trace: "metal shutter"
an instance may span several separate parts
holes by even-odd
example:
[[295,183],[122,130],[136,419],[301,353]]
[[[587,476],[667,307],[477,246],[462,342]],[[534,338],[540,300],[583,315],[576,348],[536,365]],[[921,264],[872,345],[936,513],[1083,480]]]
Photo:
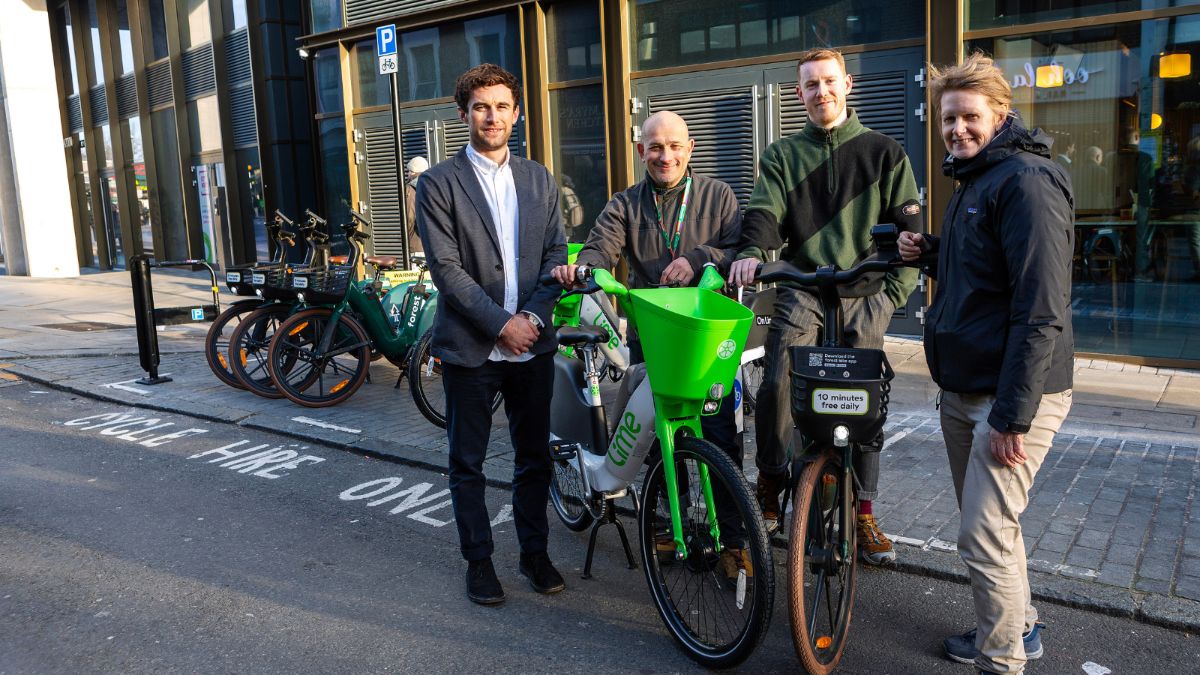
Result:
[[238,148],[257,145],[257,129],[252,81],[252,68],[249,50],[247,29],[243,28],[228,35],[225,44],[227,75],[229,82],[230,109],[234,146]]
[[232,83],[239,83],[251,80],[251,64],[249,50],[247,29],[243,28],[229,34],[226,38],[224,45],[228,80]]
[[396,167],[394,137],[391,124],[364,128],[365,135],[367,180],[369,193],[367,197],[370,207],[371,230],[373,250],[376,255],[401,255],[403,251],[404,224],[399,201],[400,197],[401,181]]
[[138,108],[136,82],[134,76],[131,74],[117,78],[116,85],[118,112],[120,119],[127,119],[138,114]]
[[[444,153],[443,159],[451,158],[469,142],[469,126],[455,119],[442,124],[443,132],[442,136]],[[509,151],[514,155],[523,157],[527,156],[524,150],[525,144],[524,133],[525,119],[523,115],[515,125],[508,143]]]
[[753,89],[746,87],[738,87],[649,97],[646,101],[649,115],[667,109],[686,119],[691,138],[695,140],[695,148],[690,164],[698,173],[721,180],[733,189],[741,207],[745,208],[752,191],[755,177],[754,102]]
[[182,57],[182,65],[186,100],[193,100],[215,91],[215,75],[212,45],[209,43],[185,52]]
[[462,4],[468,0],[347,0],[345,13],[347,25],[351,25],[368,21],[399,16]]
[[418,156],[424,157],[431,166],[435,163],[429,155],[427,131],[425,125],[418,127],[411,127],[403,129],[401,133],[402,145],[402,165],[406,171],[409,160]]
[[107,96],[103,85],[97,85],[89,90],[89,105],[91,116],[91,122],[93,126],[97,126],[107,124],[109,120],[107,105]]
[[173,86],[169,61],[164,60],[147,67],[147,80],[149,104],[152,108],[171,104],[173,99]]
[[[847,99],[847,105],[855,110],[862,124],[875,131],[888,135],[904,146],[906,142],[906,89],[907,81],[904,70],[855,76],[852,90]],[[779,105],[781,138],[801,131],[807,119],[803,104],[791,91],[780,88],[781,100]]]
[[81,105],[79,95],[73,95],[68,98],[68,119],[71,133],[76,133],[82,131],[83,127]]

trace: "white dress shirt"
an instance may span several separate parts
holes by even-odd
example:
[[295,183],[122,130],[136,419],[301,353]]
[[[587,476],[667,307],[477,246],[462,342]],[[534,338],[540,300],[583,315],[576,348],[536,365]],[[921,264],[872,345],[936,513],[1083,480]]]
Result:
[[[502,163],[498,164],[480,154],[468,143],[466,152],[486,199],[500,245],[505,278],[504,309],[514,316],[517,312],[518,294],[518,273],[517,252],[519,248],[518,209],[516,191],[508,154]],[[530,351],[518,356],[496,344],[488,359],[492,361],[525,361],[534,357]]]

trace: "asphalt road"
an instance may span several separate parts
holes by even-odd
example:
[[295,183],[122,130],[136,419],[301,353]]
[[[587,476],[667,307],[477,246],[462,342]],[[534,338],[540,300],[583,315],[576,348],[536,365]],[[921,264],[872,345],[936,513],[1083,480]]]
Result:
[[[567,592],[546,598],[533,592],[516,572],[517,548],[503,490],[490,491],[491,512],[497,517],[495,561],[509,600],[499,608],[476,607],[464,598],[462,563],[443,475],[237,427],[101,403],[20,383],[0,385],[0,485],[0,672],[303,672],[458,671],[524,672],[689,671],[696,667],[676,650],[652,608],[641,571],[626,571],[614,532],[602,534],[593,581],[579,580],[586,540],[553,523],[550,552],[569,582]],[[966,586],[890,571],[862,573],[853,632],[841,673],[971,673],[940,656],[940,638],[971,623],[970,597]],[[1197,673],[1200,643],[1194,636],[1089,612],[1044,605],[1046,657],[1027,668],[1030,673]],[[759,672],[798,671],[787,628],[786,587],[780,586],[770,634],[742,669]],[[278,447],[271,464],[238,464],[234,453],[255,454]]]

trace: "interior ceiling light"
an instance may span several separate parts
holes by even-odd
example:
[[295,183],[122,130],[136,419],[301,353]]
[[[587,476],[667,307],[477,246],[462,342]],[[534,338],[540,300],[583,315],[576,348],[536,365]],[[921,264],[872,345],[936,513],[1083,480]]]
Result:
[[1191,74],[1191,53],[1164,53],[1160,55],[1159,62],[1159,76],[1164,79],[1169,79],[1186,77]]
[[1039,66],[1036,70],[1036,86],[1040,88],[1051,88],[1063,86],[1064,80],[1064,71],[1062,66],[1058,64],[1049,64],[1051,65]]
[[1155,130],[1159,129],[1162,125],[1163,119],[1161,115],[1157,113],[1152,113],[1150,119],[1150,126],[1151,130]]

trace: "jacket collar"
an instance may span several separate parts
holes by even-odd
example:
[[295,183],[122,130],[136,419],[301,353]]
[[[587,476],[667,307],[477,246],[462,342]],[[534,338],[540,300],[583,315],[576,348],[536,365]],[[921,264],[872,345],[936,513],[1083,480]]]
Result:
[[847,118],[843,123],[831,129],[826,129],[817,125],[810,121],[806,122],[802,132],[803,136],[816,143],[839,145],[849,139],[861,133],[864,129],[854,109],[847,106]]
[[1027,152],[1047,158],[1051,157],[1050,149],[1054,140],[1039,129],[1029,130],[1023,126],[1019,113],[1014,111],[999,131],[982,151],[967,160],[960,160],[947,153],[943,161],[943,174],[955,179],[964,179],[982,172],[1004,160],[1021,152]]
[[[456,178],[476,210],[487,233],[495,248],[497,255],[502,254],[495,221],[492,219],[489,207],[465,145],[453,158]],[[518,205],[518,232],[525,233],[531,214],[529,208],[523,208],[521,204],[530,205],[538,203],[532,191],[532,183],[530,170],[525,159],[514,155],[510,153],[506,164],[511,167]],[[520,236],[519,240],[524,241],[528,237]]]

